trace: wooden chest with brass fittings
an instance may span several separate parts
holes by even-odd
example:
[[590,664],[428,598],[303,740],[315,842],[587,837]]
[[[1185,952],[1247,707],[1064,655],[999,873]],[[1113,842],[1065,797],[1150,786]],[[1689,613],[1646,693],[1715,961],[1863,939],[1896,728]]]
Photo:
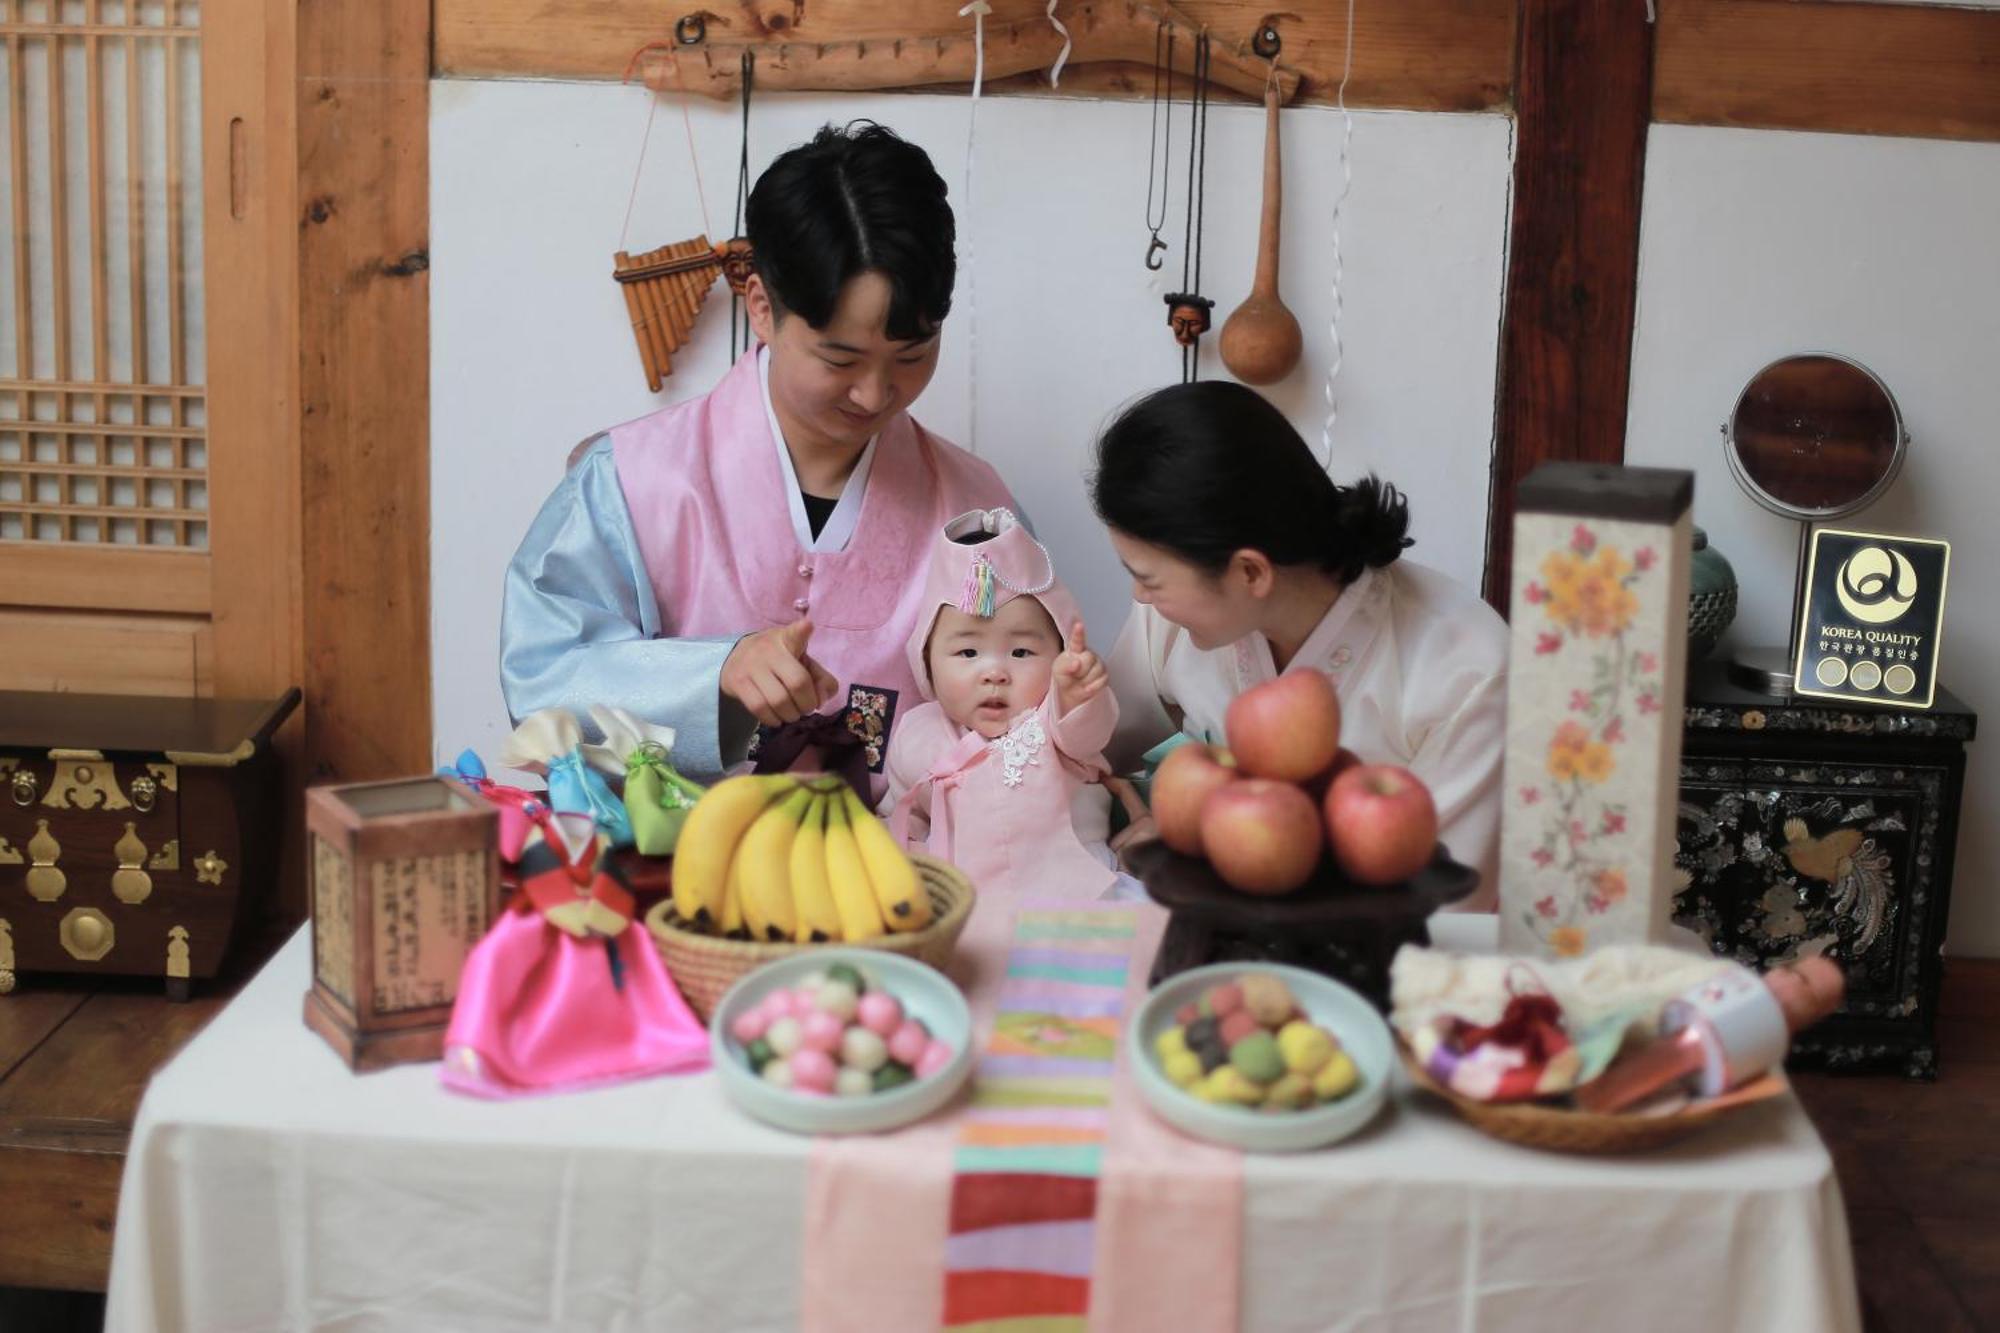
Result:
[[274,893],[279,866],[283,786],[270,738],[300,701],[296,688],[275,702],[0,692],[0,995],[34,974],[152,975],[164,978],[169,995],[185,999],[190,981],[214,976],[241,924]]

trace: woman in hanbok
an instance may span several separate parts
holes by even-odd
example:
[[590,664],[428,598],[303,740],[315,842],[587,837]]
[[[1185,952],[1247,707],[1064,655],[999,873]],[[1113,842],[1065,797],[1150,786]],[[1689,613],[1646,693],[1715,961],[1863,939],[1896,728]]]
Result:
[[[1371,475],[1351,487],[1336,485],[1283,414],[1249,388],[1217,381],[1175,386],[1149,395],[1124,412],[1098,440],[1093,504],[1133,582],[1135,605],[1107,663],[1122,715],[1107,758],[1120,773],[1136,768],[1148,751],[1178,734],[1222,744],[1224,714],[1234,696],[1285,671],[1320,670],[1333,679],[1342,707],[1342,744],[1365,761],[1405,765],[1430,787],[1450,854],[1481,872],[1481,888],[1457,908],[1490,910],[1496,900],[1508,632],[1497,612],[1443,574],[1406,559],[1408,512],[1403,496]],[[1150,821],[1139,821],[1119,844],[1150,834]]]
[[828,129],[774,161],[749,196],[746,217],[756,268],[744,295],[757,343],[712,392],[611,429],[587,442],[523,539],[506,575],[501,638],[502,685],[514,720],[546,708],[615,704],[676,732],[675,766],[707,781],[746,757],[755,731],[833,714],[859,735],[876,774],[898,712],[916,703],[903,644],[915,622],[928,547],[945,520],[971,508],[1011,504],[1007,489],[989,465],[922,429],[907,412],[933,376],[954,281],[954,223],[944,184],[922,150],[877,125]]

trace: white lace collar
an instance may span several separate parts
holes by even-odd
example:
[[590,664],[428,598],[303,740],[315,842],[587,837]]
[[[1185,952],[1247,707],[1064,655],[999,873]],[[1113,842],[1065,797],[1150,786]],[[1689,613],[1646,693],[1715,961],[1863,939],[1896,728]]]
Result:
[[1041,720],[1040,708],[1024,714],[1005,734],[988,742],[987,749],[1001,765],[1003,784],[1011,789],[1023,785],[1026,768],[1040,765],[1040,753],[1046,743],[1046,733]]

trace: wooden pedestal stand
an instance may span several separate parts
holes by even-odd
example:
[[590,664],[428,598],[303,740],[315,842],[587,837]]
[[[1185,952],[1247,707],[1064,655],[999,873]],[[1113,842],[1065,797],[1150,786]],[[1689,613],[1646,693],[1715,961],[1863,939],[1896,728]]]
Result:
[[1217,961],[1285,963],[1317,971],[1353,988],[1387,1012],[1389,965],[1403,944],[1429,945],[1427,917],[1440,907],[1467,897],[1478,886],[1477,872],[1450,859],[1440,844],[1431,864],[1406,884],[1377,888],[1350,883],[1328,864],[1306,887],[1284,896],[1264,897],[1245,894],[1224,884],[1204,859],[1181,856],[1155,841],[1130,852],[1131,872],[1145,883],[1150,897],[1173,913],[1149,978],[1153,985],[1184,970]]

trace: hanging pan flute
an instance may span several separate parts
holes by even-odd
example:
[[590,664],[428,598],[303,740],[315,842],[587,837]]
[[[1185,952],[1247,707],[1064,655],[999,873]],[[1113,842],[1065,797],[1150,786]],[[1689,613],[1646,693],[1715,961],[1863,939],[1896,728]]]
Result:
[[733,292],[740,296],[751,270],[749,242],[740,238],[716,247],[703,236],[634,255],[619,250],[615,255],[614,276],[623,288],[634,333],[650,389],[658,393],[666,376],[672,373],[671,356],[686,343],[718,273],[724,273]]

